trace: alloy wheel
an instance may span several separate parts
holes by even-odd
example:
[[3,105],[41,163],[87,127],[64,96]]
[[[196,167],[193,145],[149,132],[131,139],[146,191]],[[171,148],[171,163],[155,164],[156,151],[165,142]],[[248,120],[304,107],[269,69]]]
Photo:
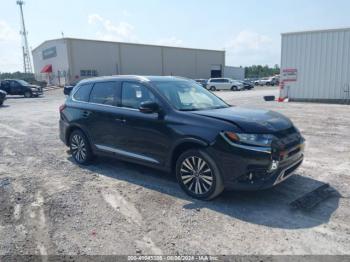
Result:
[[209,192],[212,188],[214,180],[213,174],[211,169],[207,162],[201,158],[196,156],[192,156],[183,160],[180,170],[180,174],[183,185],[191,192],[197,195],[203,195]]
[[86,144],[84,140],[80,135],[76,134],[72,137],[71,142],[71,149],[73,157],[79,162],[83,162],[86,160],[87,156],[87,149]]

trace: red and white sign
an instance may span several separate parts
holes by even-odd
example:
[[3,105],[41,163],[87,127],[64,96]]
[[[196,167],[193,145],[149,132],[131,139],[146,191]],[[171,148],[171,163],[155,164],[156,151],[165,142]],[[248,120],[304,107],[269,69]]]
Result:
[[296,82],[297,80],[297,76],[298,70],[294,68],[287,68],[282,70],[282,77],[281,77],[283,82]]

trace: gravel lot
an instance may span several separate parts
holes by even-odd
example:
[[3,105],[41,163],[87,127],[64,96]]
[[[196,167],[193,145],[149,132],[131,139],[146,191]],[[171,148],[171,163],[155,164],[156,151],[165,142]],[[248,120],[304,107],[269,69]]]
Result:
[[[10,97],[0,109],[0,255],[9,254],[210,254],[253,254],[257,255],[292,254],[350,254],[350,106],[319,104],[263,102],[262,95],[277,94],[274,88],[259,88],[253,91],[216,93],[231,104],[276,110],[290,117],[303,133],[307,141],[305,162],[294,176],[272,190],[257,192],[226,192],[212,202],[201,202],[187,197],[178,186],[173,176],[139,166],[101,157],[90,167],[80,167],[73,163],[65,147],[58,138],[58,108],[65,99],[60,89],[47,92],[43,98],[29,99]],[[325,183],[329,183],[336,193],[310,211],[294,210],[289,207],[290,202]]]

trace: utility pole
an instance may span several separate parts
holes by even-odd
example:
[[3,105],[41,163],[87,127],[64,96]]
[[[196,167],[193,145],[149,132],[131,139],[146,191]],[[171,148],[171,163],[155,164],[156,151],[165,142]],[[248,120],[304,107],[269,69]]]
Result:
[[24,69],[24,73],[33,73],[31,59],[27,37],[27,33],[25,25],[24,17],[23,12],[23,7],[24,1],[22,0],[18,0],[17,2],[17,6],[18,4],[20,8],[21,24],[21,29],[20,33],[22,37],[22,47],[23,57]]

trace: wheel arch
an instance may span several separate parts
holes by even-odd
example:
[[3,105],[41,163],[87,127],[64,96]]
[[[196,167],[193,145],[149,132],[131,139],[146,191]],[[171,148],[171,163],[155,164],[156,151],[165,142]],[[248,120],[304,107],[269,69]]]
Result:
[[180,141],[176,144],[175,145],[172,151],[171,158],[170,156],[169,162],[169,166],[171,171],[173,171],[175,170],[176,162],[180,155],[184,152],[190,149],[199,148],[205,148],[209,146],[209,143],[206,142],[200,139],[194,138],[187,138]]
[[87,131],[82,128],[81,126],[77,125],[72,125],[68,127],[65,135],[65,142],[68,147],[69,145],[69,140],[70,136],[72,133],[72,132],[76,130],[80,130],[88,139],[91,146],[91,140],[89,135]]

